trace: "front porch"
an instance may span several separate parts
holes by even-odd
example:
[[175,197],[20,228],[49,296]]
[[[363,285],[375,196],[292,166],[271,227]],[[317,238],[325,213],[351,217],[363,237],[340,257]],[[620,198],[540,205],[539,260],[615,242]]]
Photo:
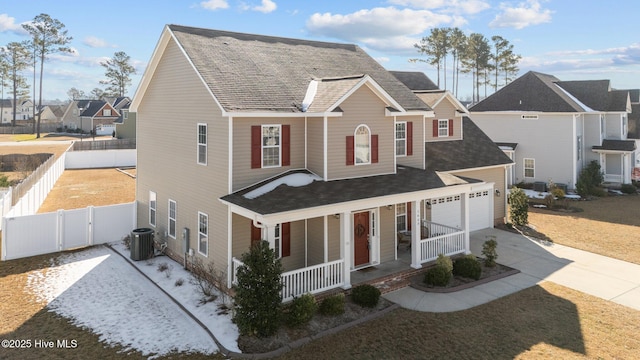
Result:
[[[422,265],[435,260],[440,253],[450,256],[469,252],[468,244],[465,240],[466,231],[445,225],[424,220],[422,224],[421,234],[435,234],[431,237],[427,237],[419,240],[416,245],[405,248],[399,246],[397,237],[388,241],[394,243],[397,250],[394,259],[358,268],[347,268],[346,264],[351,263],[347,258],[287,271],[282,274],[283,289],[282,293],[283,301],[287,302],[298,296],[308,293],[315,294],[338,288],[347,289],[354,285],[383,281],[395,278],[403,279],[420,271]],[[235,276],[237,269],[244,264],[234,256],[232,260],[233,266],[233,283],[235,283]],[[396,289],[391,287],[388,291]],[[415,262],[417,258],[418,267]]]

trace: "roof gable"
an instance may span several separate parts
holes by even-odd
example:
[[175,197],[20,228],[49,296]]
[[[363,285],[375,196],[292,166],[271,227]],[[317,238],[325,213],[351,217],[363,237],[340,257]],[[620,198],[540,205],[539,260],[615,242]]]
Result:
[[174,38],[201,78],[223,110],[229,112],[268,112],[295,113],[302,112],[302,104],[310,82],[315,79],[352,76],[356,74],[368,75],[405,110],[431,110],[423,102],[372,58],[355,45],[330,43],[246,34],[173,25],[168,25],[158,45],[138,91],[135,96],[131,108],[135,110],[153,73],[154,58],[161,57],[169,38]]
[[493,94],[471,107],[468,111],[475,112],[500,111],[522,111],[545,112],[582,112],[587,111],[583,107],[560,88],[554,84],[560,80],[551,75],[529,71]]

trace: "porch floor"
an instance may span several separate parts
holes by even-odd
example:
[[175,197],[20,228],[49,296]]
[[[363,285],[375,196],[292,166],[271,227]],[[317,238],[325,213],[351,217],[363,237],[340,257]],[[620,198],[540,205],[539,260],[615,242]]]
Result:
[[398,289],[408,285],[409,283],[407,279],[417,273],[423,271],[424,267],[421,269],[415,269],[410,266],[411,262],[411,250],[398,249],[398,259],[393,261],[386,262],[373,266],[351,272],[351,281],[352,287],[362,284],[374,284],[384,293]]

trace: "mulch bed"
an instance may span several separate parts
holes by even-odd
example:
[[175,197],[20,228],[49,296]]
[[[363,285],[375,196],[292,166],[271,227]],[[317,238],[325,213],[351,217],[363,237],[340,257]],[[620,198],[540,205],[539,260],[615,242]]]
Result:
[[459,276],[453,276],[449,283],[444,287],[428,285],[423,281],[425,274],[424,272],[409,278],[410,286],[419,290],[427,292],[444,293],[450,293],[473,287],[519,273],[521,271],[501,264],[497,264],[493,267],[486,267],[481,260],[482,271],[480,279],[476,280]]

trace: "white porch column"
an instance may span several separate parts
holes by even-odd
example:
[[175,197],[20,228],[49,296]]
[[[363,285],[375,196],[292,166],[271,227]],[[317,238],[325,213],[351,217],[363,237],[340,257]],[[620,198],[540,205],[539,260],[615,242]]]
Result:
[[[468,193],[462,193],[461,196],[461,226],[464,231],[464,238],[465,254],[471,254],[470,248],[469,215],[469,206],[470,202]],[[489,194],[489,196],[493,196],[493,194]],[[490,208],[493,209],[493,206]]]
[[[263,224],[263,230],[262,228],[263,234],[263,239],[267,241],[269,244],[270,248],[275,250],[275,225],[271,225]],[[278,254],[276,254],[277,258]]]
[[344,271],[344,282],[343,289],[350,289],[351,287],[350,276],[352,259],[351,246],[352,231],[351,230],[351,214],[348,212],[344,212],[340,214],[340,254],[344,264],[343,273]]
[[419,245],[421,238],[421,226],[422,228],[420,202],[419,200],[415,200],[411,202],[411,210],[414,217],[413,222],[411,236],[411,267],[417,269],[422,268],[421,261],[421,248]]

